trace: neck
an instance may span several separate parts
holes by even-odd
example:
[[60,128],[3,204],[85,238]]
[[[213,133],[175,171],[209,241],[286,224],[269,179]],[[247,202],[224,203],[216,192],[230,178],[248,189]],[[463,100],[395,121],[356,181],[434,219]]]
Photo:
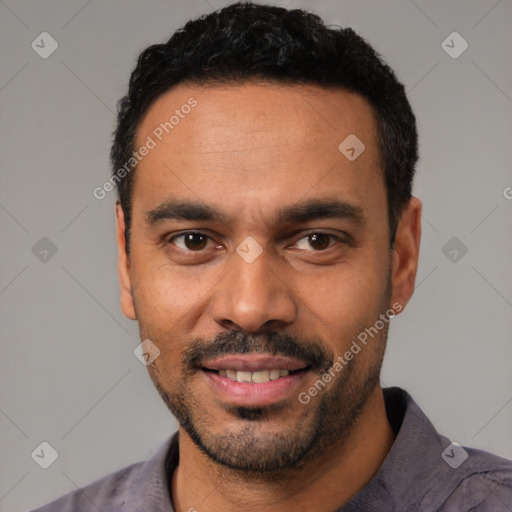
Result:
[[172,493],[175,512],[211,512],[221,510],[228,512],[290,511],[298,508],[320,512],[329,512],[342,506],[371,480],[382,464],[394,440],[394,434],[388,422],[381,387],[377,386],[360,415],[350,435],[328,452],[311,461],[307,466],[281,472],[271,477],[257,477],[253,474],[229,469],[215,463],[199,450],[186,433],[180,427],[179,464],[172,477]]

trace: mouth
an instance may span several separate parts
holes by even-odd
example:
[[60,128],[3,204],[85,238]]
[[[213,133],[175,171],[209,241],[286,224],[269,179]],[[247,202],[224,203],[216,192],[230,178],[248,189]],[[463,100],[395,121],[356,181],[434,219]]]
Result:
[[292,396],[308,373],[311,367],[303,361],[282,356],[275,356],[260,354],[231,354],[204,362],[200,369],[214,392],[219,395],[221,399],[233,405],[249,407],[259,407],[287,399]]
[[307,366],[306,368],[291,371],[286,369],[268,369],[256,371],[249,371],[228,369],[214,370],[203,367],[203,371],[215,373],[232,381],[237,382],[245,382],[257,384],[265,383],[271,381],[275,381],[281,378],[296,374],[300,372],[307,371]]

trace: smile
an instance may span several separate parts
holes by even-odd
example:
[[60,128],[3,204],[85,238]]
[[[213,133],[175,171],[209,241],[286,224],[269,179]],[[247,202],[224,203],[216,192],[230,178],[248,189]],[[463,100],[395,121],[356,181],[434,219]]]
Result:
[[269,369],[251,372],[252,371],[237,370],[228,369],[224,370],[218,370],[218,374],[223,377],[226,377],[231,380],[236,382],[263,383],[276,380],[282,377],[286,377],[291,373],[290,370],[284,369]]
[[263,406],[290,398],[297,390],[303,380],[309,372],[310,366],[305,362],[297,359],[284,356],[256,353],[247,354],[229,354],[202,362],[200,368],[211,390],[225,402],[241,406]]

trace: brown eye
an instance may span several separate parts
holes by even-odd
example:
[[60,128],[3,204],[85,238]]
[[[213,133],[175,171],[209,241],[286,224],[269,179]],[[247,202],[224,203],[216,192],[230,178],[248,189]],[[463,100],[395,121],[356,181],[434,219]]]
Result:
[[330,235],[326,234],[318,233],[314,233],[316,234],[308,235],[309,243],[315,250],[323,250],[329,248],[330,239]]
[[330,244],[331,239],[340,240],[337,236],[326,233],[310,233],[299,240],[296,246],[300,249],[303,249],[307,251],[311,251],[311,250],[319,252],[329,248],[335,244]]
[[[200,251],[206,247],[209,239],[209,237],[201,233],[193,232],[189,232],[187,233],[183,233],[172,238],[169,242],[177,246],[179,248],[184,250],[195,251],[195,252]],[[177,239],[182,241],[180,243],[176,243]]]

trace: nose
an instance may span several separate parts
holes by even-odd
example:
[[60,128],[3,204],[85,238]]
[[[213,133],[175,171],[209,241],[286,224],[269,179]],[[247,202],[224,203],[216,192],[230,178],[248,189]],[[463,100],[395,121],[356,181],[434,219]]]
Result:
[[294,293],[287,284],[285,275],[278,273],[277,265],[272,266],[271,255],[263,251],[257,259],[251,262],[246,261],[235,252],[232,257],[232,265],[231,269],[218,285],[213,298],[212,313],[214,321],[225,328],[231,329],[235,328],[250,332],[258,331],[263,328],[282,328],[290,324],[295,320],[297,307]]

